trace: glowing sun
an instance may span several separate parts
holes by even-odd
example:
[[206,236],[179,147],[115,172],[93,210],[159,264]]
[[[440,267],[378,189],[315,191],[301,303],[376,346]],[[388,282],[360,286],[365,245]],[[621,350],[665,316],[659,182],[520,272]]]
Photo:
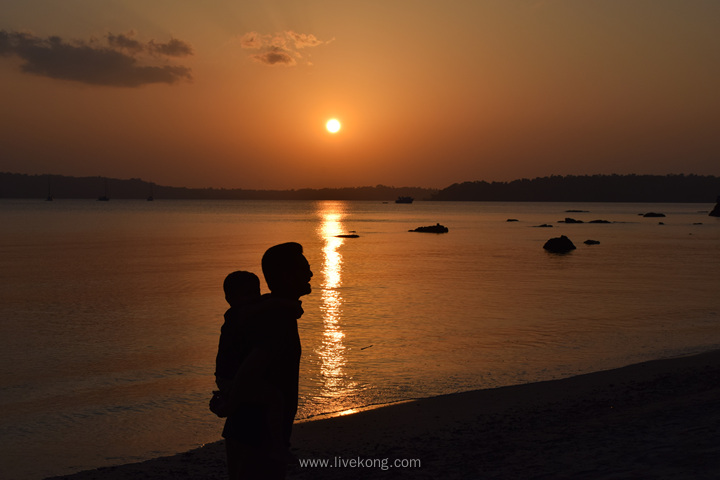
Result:
[[341,125],[339,121],[336,119],[331,119],[327,121],[326,125],[326,129],[331,133],[336,133],[341,129]]

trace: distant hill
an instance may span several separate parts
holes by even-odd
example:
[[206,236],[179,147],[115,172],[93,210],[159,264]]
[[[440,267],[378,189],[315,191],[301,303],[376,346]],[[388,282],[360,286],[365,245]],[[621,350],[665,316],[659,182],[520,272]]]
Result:
[[427,199],[438,190],[415,187],[396,187],[380,185],[372,187],[307,189],[289,190],[256,190],[203,188],[199,189],[156,185],[138,178],[126,179],[117,179],[101,177],[74,177],[58,175],[34,175],[0,172],[0,197],[9,198],[46,198],[49,194],[58,199],[65,198],[97,198],[106,194],[109,198],[126,199],[144,199],[151,195],[158,199],[238,199],[319,200],[368,200],[389,201],[394,200],[399,196],[411,196],[417,199]]
[[494,182],[490,183],[483,181],[456,183],[434,194],[430,199],[440,201],[525,201],[542,202],[546,201],[565,202],[657,202],[680,203],[684,202],[713,203],[720,194],[720,177],[678,174],[665,176],[647,175],[603,175],[581,176],[554,176],[531,179],[522,179],[509,182]]
[[720,194],[720,177],[691,175],[620,175],[556,176],[500,182],[475,181],[454,184],[441,190],[416,187],[368,186],[363,187],[283,190],[260,190],[204,188],[198,189],[157,185],[137,178],[119,179],[100,177],[75,177],[56,175],[31,175],[2,172],[0,176],[0,198],[46,198],[49,193],[56,198],[97,198],[103,195],[120,199],[143,199],[151,195],[158,199],[237,199],[280,200],[367,200],[392,201],[401,196],[411,196],[418,200],[452,201],[609,202],[682,202],[713,203]]

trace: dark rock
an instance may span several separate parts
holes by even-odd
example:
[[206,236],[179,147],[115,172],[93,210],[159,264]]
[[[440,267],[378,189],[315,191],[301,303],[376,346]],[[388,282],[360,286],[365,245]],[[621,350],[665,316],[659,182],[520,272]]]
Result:
[[553,228],[553,225],[549,224],[543,224],[535,226],[535,228]]
[[438,223],[433,226],[425,226],[419,227],[413,230],[409,230],[410,232],[414,232],[437,233],[448,233],[449,229],[446,227]]
[[599,220],[593,220],[587,223],[600,224],[607,224],[611,223],[610,221],[598,219]]
[[574,224],[579,223],[583,223],[583,221],[582,220],[578,220],[571,218],[568,217],[563,220],[565,221],[561,221],[558,223]]
[[548,251],[552,253],[566,253],[577,248],[568,237],[562,235],[561,237],[557,237],[549,239],[544,245],[543,248]]
[[650,212],[643,214],[643,217],[650,218],[654,218],[665,217],[666,215],[662,213]]
[[589,213],[589,211],[581,210],[575,210],[572,209],[564,211],[567,213]]
[[518,219],[510,218],[505,221],[507,222],[516,222],[520,221]]
[[585,241],[584,244],[589,245],[596,245],[600,244],[600,242],[596,240],[593,240],[589,239]]
[[720,217],[720,196],[718,196],[716,200],[717,203],[716,204],[714,208],[708,215],[711,216],[716,217]]
[[339,238],[359,238],[359,235],[355,234],[341,234],[334,237]]

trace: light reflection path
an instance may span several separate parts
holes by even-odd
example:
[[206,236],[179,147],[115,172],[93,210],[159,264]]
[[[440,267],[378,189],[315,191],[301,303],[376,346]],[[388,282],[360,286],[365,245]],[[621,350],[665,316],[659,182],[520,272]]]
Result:
[[343,402],[348,394],[355,390],[354,382],[349,382],[345,375],[346,359],[346,348],[343,341],[345,335],[341,327],[343,300],[340,291],[342,283],[342,256],[338,250],[345,240],[335,236],[343,233],[342,224],[343,213],[342,204],[334,203],[323,203],[319,212],[322,220],[319,233],[324,239],[322,272],[323,276],[321,309],[323,317],[323,339],[317,351],[320,361],[320,370],[322,381],[321,396],[331,401],[338,409],[343,408]]

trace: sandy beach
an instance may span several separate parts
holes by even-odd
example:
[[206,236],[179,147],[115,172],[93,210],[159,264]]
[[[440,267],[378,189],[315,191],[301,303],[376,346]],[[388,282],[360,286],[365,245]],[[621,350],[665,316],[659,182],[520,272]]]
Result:
[[[343,416],[297,424],[293,435],[294,453],[301,462],[316,462],[316,466],[292,466],[289,479],[417,478],[422,479],[614,479],[637,478],[708,479],[720,477],[720,350],[692,356],[654,361],[565,379],[428,398]],[[139,463],[98,469],[52,479],[56,480],[195,479],[225,479],[224,446],[219,442],[189,452]]]

